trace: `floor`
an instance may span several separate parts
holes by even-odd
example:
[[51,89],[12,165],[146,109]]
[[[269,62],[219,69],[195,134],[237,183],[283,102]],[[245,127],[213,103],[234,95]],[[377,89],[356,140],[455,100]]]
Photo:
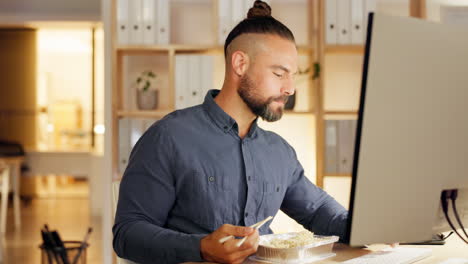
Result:
[[87,197],[79,194],[74,196],[66,197],[61,196],[55,197],[32,199],[29,204],[22,203],[21,217],[22,221],[22,225],[20,229],[16,230],[13,226],[13,208],[10,207],[8,212],[7,229],[3,243],[4,264],[22,263],[26,264],[33,263],[40,263],[40,250],[38,247],[42,241],[40,234],[40,229],[47,223],[50,229],[58,230],[63,240],[81,240],[83,239],[88,227],[93,227],[93,232],[89,240],[90,246],[87,253],[87,264],[94,264],[102,263],[101,219],[98,217],[91,217]]

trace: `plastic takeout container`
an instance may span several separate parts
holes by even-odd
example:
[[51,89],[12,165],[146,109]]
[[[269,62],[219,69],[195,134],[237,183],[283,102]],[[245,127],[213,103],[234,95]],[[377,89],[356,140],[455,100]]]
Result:
[[276,248],[268,246],[268,242],[274,239],[289,239],[297,235],[297,233],[286,233],[282,234],[273,234],[261,236],[256,254],[250,257],[254,261],[266,263],[286,263],[290,264],[305,263],[310,263],[316,261],[321,260],[335,256],[336,254],[332,252],[333,246],[339,239],[337,236],[320,236],[314,235],[314,241],[309,244],[303,246],[291,248]]

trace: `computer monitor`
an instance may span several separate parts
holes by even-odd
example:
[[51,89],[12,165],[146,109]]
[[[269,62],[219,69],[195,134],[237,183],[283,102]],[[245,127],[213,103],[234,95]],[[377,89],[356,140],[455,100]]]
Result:
[[461,27],[439,24],[412,18],[394,17],[377,13],[370,14],[363,67],[362,87],[352,176],[353,176],[350,205],[349,235],[350,245],[355,246],[377,243],[412,242],[430,240],[435,232],[450,230],[441,214],[440,207],[441,191],[449,189],[459,189],[457,205],[464,226],[468,228],[468,31]]

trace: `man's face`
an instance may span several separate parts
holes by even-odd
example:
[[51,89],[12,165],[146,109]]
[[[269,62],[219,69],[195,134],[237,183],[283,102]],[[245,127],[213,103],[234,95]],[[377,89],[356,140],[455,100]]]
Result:
[[243,100],[254,114],[269,122],[278,121],[282,116],[285,104],[290,96],[294,93],[294,77],[297,71],[297,49],[293,42],[274,35],[266,35],[254,58],[250,62],[247,72],[241,78],[238,93]]

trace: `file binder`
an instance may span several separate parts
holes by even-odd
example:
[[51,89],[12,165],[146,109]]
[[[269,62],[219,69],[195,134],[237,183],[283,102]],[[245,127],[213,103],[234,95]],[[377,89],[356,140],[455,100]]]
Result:
[[131,149],[130,144],[130,123],[128,118],[122,118],[124,119],[119,119],[118,123],[119,129],[119,150],[118,154],[119,158],[119,162],[118,166],[119,168],[119,172],[122,173],[124,172],[127,166],[130,153]]
[[117,35],[117,41],[119,45],[127,45],[129,41],[129,0],[117,0],[117,31],[116,29]]
[[157,36],[158,44],[169,44],[170,36],[170,2],[169,0],[156,0],[157,2],[157,18],[156,20],[158,25]]
[[218,31],[218,42],[220,45],[224,45],[226,39],[231,29],[231,1],[229,0],[218,0],[218,14],[219,18]]
[[144,125],[144,119],[130,119],[130,153],[131,155],[131,151],[140,138],[143,134],[145,130]]
[[245,5],[244,0],[232,0],[231,3],[231,18],[232,16],[231,25],[231,31],[233,27],[234,27],[242,20],[246,17],[247,13],[244,12],[244,7]]
[[326,120],[325,125],[326,123],[325,140],[325,175],[332,175],[338,173],[338,166],[337,137],[337,120]]
[[[367,29],[368,19],[369,13],[374,12],[376,11],[377,5],[376,0],[363,0],[365,1],[364,14],[364,32],[368,32],[367,31]],[[367,33],[363,33],[365,34]]]
[[213,57],[209,55],[176,55],[175,73],[176,79],[175,81],[176,109],[181,109],[197,105],[202,103],[207,92],[213,88],[213,66],[214,64]]
[[138,45],[143,43],[143,32],[142,28],[143,28],[142,5],[142,0],[129,0],[129,23],[130,27],[129,32],[129,44],[134,44]]
[[188,59],[187,55],[176,55],[175,58],[175,105],[176,109],[182,109],[188,107],[188,98],[189,92],[187,84],[188,73],[187,68],[188,70]]
[[337,14],[338,28],[338,34],[337,43],[342,45],[346,45],[351,43],[351,14],[350,10],[351,4],[349,0],[337,0],[337,4],[338,10]]
[[200,95],[200,102],[198,103],[203,103],[204,98],[209,90],[213,89],[213,57],[208,55],[202,55],[201,58],[202,59],[201,66],[201,83],[200,88],[201,86]]
[[157,10],[155,1],[158,1],[156,0],[142,0],[142,6],[143,34],[143,43],[147,45],[157,44],[157,33],[156,35],[158,25],[157,22],[156,16],[157,14]]
[[352,0],[351,5],[351,43],[354,44],[363,44],[364,42],[364,33],[363,29],[364,9],[363,0]]
[[326,23],[325,24],[326,28],[325,32],[326,44],[331,45],[336,45],[337,43],[337,11],[337,0],[326,0],[325,3],[326,3],[325,8]]
[[[219,25],[217,34],[218,36],[218,42],[220,45],[224,45],[225,40],[232,29],[240,22],[247,17],[249,9],[253,7],[255,0],[218,0],[218,25]],[[271,4],[271,0],[265,0],[266,3]]]
[[187,82],[189,92],[188,99],[188,107],[190,107],[201,103],[201,92],[202,94],[201,85],[201,78],[202,80],[201,71],[201,59],[199,55],[188,55],[189,65],[188,84]]
[[354,151],[354,147],[356,131],[356,120],[339,120],[338,123],[338,174],[351,174],[352,170]]

